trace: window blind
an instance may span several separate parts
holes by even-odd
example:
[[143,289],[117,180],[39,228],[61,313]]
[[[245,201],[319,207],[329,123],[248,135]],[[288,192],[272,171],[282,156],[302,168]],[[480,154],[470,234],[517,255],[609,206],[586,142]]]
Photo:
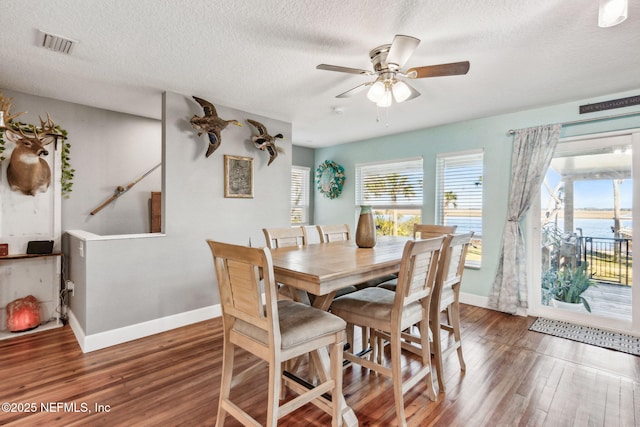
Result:
[[291,173],[291,209],[290,220],[292,224],[306,224],[308,220],[309,192],[309,168],[296,166],[292,166]]
[[375,209],[402,209],[421,208],[423,199],[423,163],[422,158],[380,163],[356,165],[356,205],[370,205]]
[[444,225],[458,225],[456,232],[475,232],[474,238],[481,238],[482,233],[483,195],[483,151],[475,151],[467,153],[438,155],[436,169],[437,176],[436,209],[437,223]]

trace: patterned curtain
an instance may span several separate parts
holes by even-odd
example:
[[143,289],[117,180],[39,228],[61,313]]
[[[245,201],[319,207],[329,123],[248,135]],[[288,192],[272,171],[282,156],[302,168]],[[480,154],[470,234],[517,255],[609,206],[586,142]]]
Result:
[[489,306],[503,312],[515,314],[518,308],[528,308],[524,235],[519,223],[530,207],[532,198],[536,196],[551,161],[553,153],[558,141],[561,125],[557,124],[519,130],[515,132],[512,160],[512,175],[509,196],[508,213],[504,230],[498,268],[489,301]]

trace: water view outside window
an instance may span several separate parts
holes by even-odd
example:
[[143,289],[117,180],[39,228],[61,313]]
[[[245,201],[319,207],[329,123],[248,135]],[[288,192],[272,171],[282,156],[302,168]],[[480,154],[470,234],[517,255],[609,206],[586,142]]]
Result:
[[457,225],[456,233],[475,232],[469,249],[465,265],[479,267],[481,263],[482,253],[483,194],[483,152],[479,150],[471,151],[440,154],[437,159],[436,169],[437,179],[436,202],[436,222],[441,225]]
[[[542,273],[542,304],[566,307],[624,320],[631,320],[633,179],[631,167],[632,157],[631,145],[626,136],[620,136],[572,143],[560,144],[556,150],[541,189]],[[566,306],[561,303],[570,303],[574,306]]]

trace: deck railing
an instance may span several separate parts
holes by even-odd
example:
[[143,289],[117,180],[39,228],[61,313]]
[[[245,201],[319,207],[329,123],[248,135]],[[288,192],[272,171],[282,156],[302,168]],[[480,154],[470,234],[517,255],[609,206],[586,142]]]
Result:
[[631,285],[632,281],[632,239],[626,238],[610,238],[588,237],[580,237],[580,251],[582,255],[582,261],[586,262],[593,279],[600,282]]

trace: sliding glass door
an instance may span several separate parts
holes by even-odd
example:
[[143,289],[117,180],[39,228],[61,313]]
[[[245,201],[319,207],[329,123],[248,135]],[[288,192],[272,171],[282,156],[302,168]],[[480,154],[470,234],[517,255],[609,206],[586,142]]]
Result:
[[533,239],[538,241],[538,253],[532,266],[532,283],[537,284],[533,291],[532,310],[546,316],[622,330],[640,330],[638,319],[640,296],[633,282],[633,239],[637,221],[633,216],[638,204],[633,195],[634,182],[638,175],[637,160],[640,156],[640,133],[618,133],[563,140],[559,143],[541,189],[539,202],[530,218]]

